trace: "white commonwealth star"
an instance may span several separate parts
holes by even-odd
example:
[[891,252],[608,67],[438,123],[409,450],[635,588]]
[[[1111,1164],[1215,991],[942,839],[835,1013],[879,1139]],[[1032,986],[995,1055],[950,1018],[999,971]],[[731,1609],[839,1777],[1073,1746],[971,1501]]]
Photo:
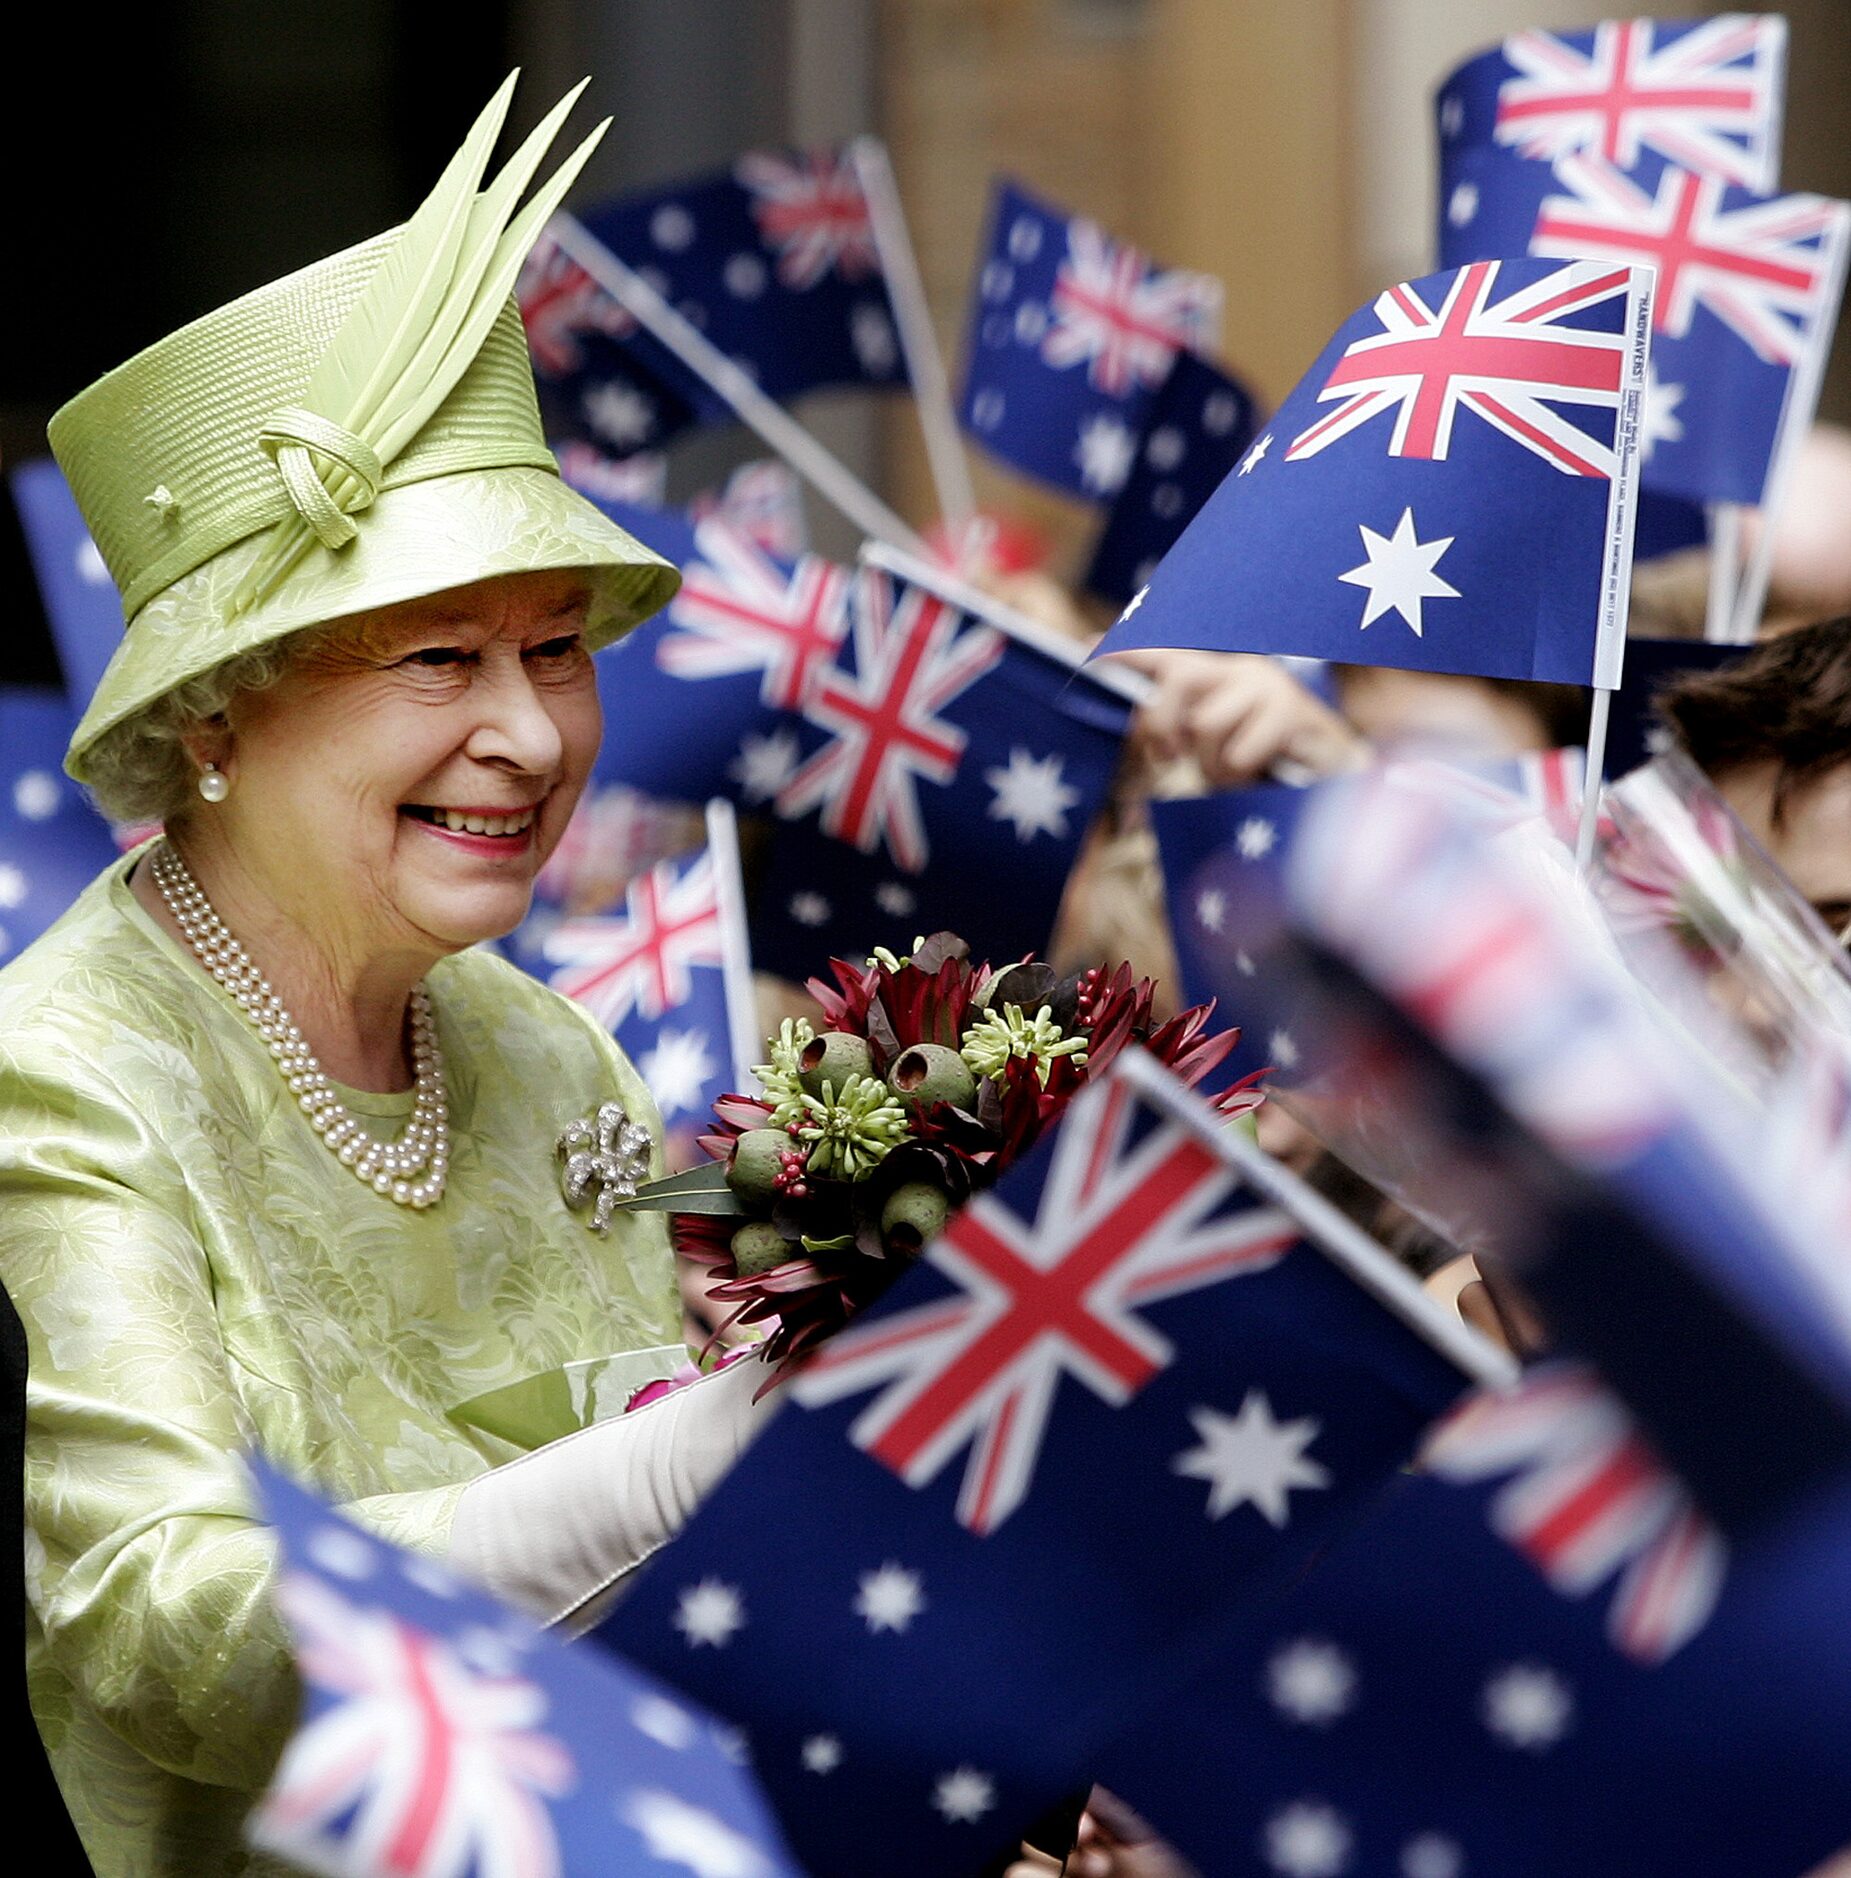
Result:
[[28,878],[21,869],[9,863],[0,863],[0,908],[15,908],[22,904],[29,890]]
[[1101,495],[1112,495],[1123,485],[1136,455],[1136,441],[1128,427],[1117,417],[1104,413],[1097,413],[1087,419],[1081,428],[1075,450],[1075,459],[1080,466],[1082,482],[1089,489]]
[[1064,761],[1057,753],[1036,759],[1023,747],[1011,749],[1007,765],[985,769],[984,778],[995,794],[987,812],[991,818],[1011,822],[1019,842],[1025,844],[1043,833],[1059,838],[1068,834],[1067,813],[1080,801],[1080,792],[1062,781]]
[[683,1866],[697,1878],[758,1878],[774,1869],[755,1844],[712,1813],[662,1789],[640,1789],[632,1793],[620,1808],[620,1817],[641,1836],[649,1856],[659,1862]]
[[61,786],[51,773],[42,769],[31,769],[22,773],[15,781],[13,795],[15,810],[21,818],[32,821],[46,820],[55,813],[61,800]]
[[672,203],[659,207],[650,219],[650,237],[657,246],[672,251],[684,251],[693,241],[697,232],[694,218],[684,206]]
[[593,385],[584,393],[582,402],[586,421],[608,442],[622,449],[645,442],[654,427],[655,412],[650,400],[634,387],[613,381]]
[[833,912],[827,899],[814,891],[805,890],[792,895],[788,904],[788,911],[791,918],[802,925],[814,928],[827,924]]
[[1365,525],[1358,525],[1368,560],[1338,577],[1341,581],[1364,588],[1369,593],[1361,624],[1364,629],[1392,607],[1418,637],[1423,634],[1422,601],[1427,598],[1459,597],[1458,590],[1434,573],[1435,565],[1455,539],[1451,536],[1424,543],[1417,539],[1411,508],[1405,508],[1392,536],[1384,537]]
[[1227,909],[1226,895],[1220,889],[1204,889],[1198,894],[1195,907],[1197,922],[1204,930],[1219,934],[1224,928]]
[[718,1071],[718,1062],[709,1054],[707,1032],[696,1027],[678,1031],[665,1026],[658,1032],[654,1045],[637,1061],[637,1067],[665,1119],[681,1112],[697,1112],[702,1106],[702,1090]]
[[1313,1727],[1326,1726],[1347,1712],[1354,1703],[1357,1683],[1356,1670],[1344,1650],[1324,1639],[1300,1638],[1281,1646],[1267,1662],[1266,1692],[1274,1707],[1293,1721]]
[[994,1781],[986,1774],[966,1765],[940,1776],[935,1785],[932,1804],[948,1823],[973,1823],[994,1807],[996,1799]]
[[1270,819],[1256,815],[1245,818],[1237,830],[1236,839],[1237,850],[1243,859],[1254,860],[1264,858],[1277,843],[1277,826]]
[[1268,1865],[1285,1878],[1337,1878],[1349,1868],[1353,1837],[1342,1816],[1328,1804],[1307,1798],[1282,1807],[1265,1822],[1261,1849]]
[[835,1770],[844,1757],[839,1738],[830,1734],[819,1734],[804,1740],[801,1749],[801,1762],[806,1771],[814,1774],[825,1775]]
[[1263,434],[1254,442],[1243,456],[1237,466],[1237,474],[1244,477],[1251,473],[1266,455],[1273,440],[1271,432]]
[[1148,437],[1145,447],[1146,458],[1152,468],[1161,474],[1166,474],[1178,466],[1186,455],[1186,442],[1181,432],[1172,425],[1164,425],[1153,431]]
[[880,910],[895,918],[904,918],[912,913],[916,906],[916,897],[911,890],[898,881],[881,882],[875,889],[873,897]]
[[1201,1445],[1178,1454],[1171,1463],[1172,1472],[1209,1482],[1207,1515],[1216,1520],[1249,1502],[1274,1527],[1283,1528],[1289,1520],[1288,1495],[1293,1488],[1316,1489],[1330,1485],[1329,1471],[1303,1452],[1319,1432],[1320,1423],[1310,1417],[1279,1423],[1264,1392],[1251,1388],[1237,1417],[1201,1405],[1188,1411]]
[[1517,1663],[1500,1670],[1488,1680],[1481,1695],[1481,1711],[1486,1728],[1510,1746],[1539,1754],[1556,1745],[1572,1724],[1574,1701],[1567,1684],[1556,1672],[1536,1663]]
[[1686,395],[1686,386],[1659,379],[1653,362],[1648,359],[1643,401],[1640,447],[1642,461],[1650,461],[1658,444],[1680,442],[1685,435],[1683,419],[1676,414]]
[[861,1574],[853,1609],[864,1619],[871,1635],[883,1631],[903,1633],[926,1606],[919,1574],[889,1560],[877,1570]]
[[1437,1833],[1422,1833],[1407,1841],[1401,1852],[1399,1864],[1400,1878],[1461,1878],[1465,1868],[1464,1854],[1456,1841]]
[[728,767],[728,774],[739,783],[749,801],[760,802],[776,796],[787,784],[798,766],[799,747],[795,732],[782,728],[762,734],[748,732],[742,737],[737,754]]
[[1464,227],[1473,220],[1479,208],[1480,194],[1477,185],[1468,179],[1457,184],[1448,201],[1447,213],[1450,224],[1456,228]]
[[738,1589],[710,1575],[696,1585],[685,1588],[679,1598],[673,1622],[685,1637],[690,1647],[702,1646],[724,1647],[745,1622],[743,1601]]

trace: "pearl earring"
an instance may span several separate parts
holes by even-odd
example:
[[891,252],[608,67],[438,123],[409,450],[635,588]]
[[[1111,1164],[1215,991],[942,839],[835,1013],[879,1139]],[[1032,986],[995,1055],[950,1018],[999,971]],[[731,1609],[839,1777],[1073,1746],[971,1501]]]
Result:
[[230,792],[230,781],[216,766],[209,763],[203,767],[197,783],[199,793],[207,802],[215,804],[223,802]]

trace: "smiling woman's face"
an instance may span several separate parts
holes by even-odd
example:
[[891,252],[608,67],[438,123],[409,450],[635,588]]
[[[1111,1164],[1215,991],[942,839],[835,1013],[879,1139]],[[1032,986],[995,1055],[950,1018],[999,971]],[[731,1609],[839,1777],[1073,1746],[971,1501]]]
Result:
[[233,701],[221,763],[233,786],[227,801],[207,811],[245,880],[322,947],[346,962],[422,951],[435,957],[508,932],[527,914],[536,872],[557,843],[589,775],[601,735],[601,714],[591,658],[581,639],[589,593],[581,574],[551,572],[506,576],[359,617],[313,644],[275,685]]

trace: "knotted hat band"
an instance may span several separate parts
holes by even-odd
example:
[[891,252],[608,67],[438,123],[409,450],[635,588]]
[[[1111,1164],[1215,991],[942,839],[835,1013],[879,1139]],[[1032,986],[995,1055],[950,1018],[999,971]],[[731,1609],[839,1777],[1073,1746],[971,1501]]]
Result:
[[[257,433],[257,444],[274,459],[294,508],[327,549],[340,549],[359,533],[350,516],[371,506],[383,485],[384,471],[376,452],[357,434],[313,412],[292,405],[273,414]],[[338,504],[312,459],[317,454],[346,470],[356,486]]]

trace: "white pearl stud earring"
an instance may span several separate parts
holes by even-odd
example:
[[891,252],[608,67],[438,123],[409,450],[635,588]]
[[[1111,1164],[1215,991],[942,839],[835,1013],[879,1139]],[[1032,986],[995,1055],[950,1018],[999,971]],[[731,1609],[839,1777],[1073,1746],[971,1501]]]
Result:
[[208,763],[203,768],[197,783],[199,793],[207,802],[216,804],[225,800],[230,791],[230,781],[216,766]]

